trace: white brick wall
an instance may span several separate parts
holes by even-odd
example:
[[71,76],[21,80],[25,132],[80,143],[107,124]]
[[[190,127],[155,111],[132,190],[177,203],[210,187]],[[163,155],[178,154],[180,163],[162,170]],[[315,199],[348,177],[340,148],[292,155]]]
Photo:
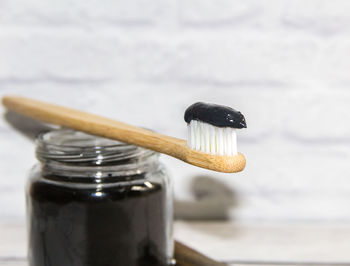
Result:
[[[174,176],[177,216],[187,218],[217,218],[229,217],[245,220],[350,220],[350,167],[348,162],[350,157],[350,91],[350,2],[345,0],[328,1],[316,0],[303,1],[269,0],[183,0],[77,1],[1,0],[0,5],[0,94],[19,94],[70,106],[154,129],[162,133],[180,137],[185,137],[185,124],[182,117],[184,109],[196,100],[221,103],[235,107],[247,115],[248,129],[239,133],[239,148],[248,158],[247,168],[243,173],[232,175],[219,174],[189,166],[171,158],[163,157]],[[23,188],[26,172],[34,162],[33,142],[2,119],[0,123],[0,168],[3,173],[0,183],[0,219],[23,218],[24,211]],[[23,124],[27,131],[36,131],[32,124]]]

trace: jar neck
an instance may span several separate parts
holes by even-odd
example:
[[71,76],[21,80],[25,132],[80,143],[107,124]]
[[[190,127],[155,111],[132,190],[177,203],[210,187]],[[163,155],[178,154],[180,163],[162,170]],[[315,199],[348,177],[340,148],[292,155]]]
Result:
[[40,162],[41,169],[44,175],[48,176],[65,177],[69,177],[69,179],[81,180],[86,179],[92,179],[101,180],[95,182],[106,182],[114,180],[127,180],[134,179],[153,169],[157,168],[159,162],[156,156],[140,163],[136,163],[120,166],[115,165],[107,166],[81,166],[66,164],[54,161]]
[[125,180],[131,180],[139,178],[146,172],[150,171],[158,165],[158,154],[152,151],[131,145],[126,144],[70,130],[55,130],[39,135],[36,142],[36,155],[40,163],[41,169],[44,175],[50,178],[56,178],[62,180],[68,180],[83,182],[90,182],[92,181],[96,183],[120,181]]

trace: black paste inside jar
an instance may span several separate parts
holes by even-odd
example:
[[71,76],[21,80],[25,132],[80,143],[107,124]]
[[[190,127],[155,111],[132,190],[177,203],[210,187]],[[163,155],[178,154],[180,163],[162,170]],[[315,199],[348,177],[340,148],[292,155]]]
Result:
[[33,182],[29,192],[32,199],[31,209],[34,217],[30,230],[30,247],[37,253],[32,254],[33,265],[40,266],[80,266],[155,265],[165,265],[165,259],[161,254],[165,254],[166,240],[164,236],[164,223],[165,215],[164,211],[165,194],[161,184],[141,181],[134,184],[120,187],[116,186],[105,188],[100,193],[94,189],[80,189],[63,187],[39,180]]

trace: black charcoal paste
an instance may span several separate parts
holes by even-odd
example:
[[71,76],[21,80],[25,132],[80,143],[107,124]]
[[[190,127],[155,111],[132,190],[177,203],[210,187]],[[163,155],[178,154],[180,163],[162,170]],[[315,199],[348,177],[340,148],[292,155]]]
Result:
[[242,113],[232,108],[225,106],[214,104],[209,104],[201,102],[196,102],[198,103],[193,104],[186,109],[184,117],[185,121],[189,124],[191,120],[196,120],[210,124],[217,127],[225,127],[238,128],[238,129],[247,127],[245,118]]
[[53,175],[43,176],[34,176],[28,191],[31,198],[28,208],[32,214],[29,231],[30,248],[29,253],[30,265],[41,266],[153,266],[167,265],[165,256],[167,243],[165,237],[164,228],[166,216],[165,209],[166,195],[162,184],[149,181],[145,182],[144,174],[132,176],[135,182],[126,186],[114,186],[106,187],[99,191],[94,187],[86,189],[56,185],[56,180],[62,181],[62,177]]

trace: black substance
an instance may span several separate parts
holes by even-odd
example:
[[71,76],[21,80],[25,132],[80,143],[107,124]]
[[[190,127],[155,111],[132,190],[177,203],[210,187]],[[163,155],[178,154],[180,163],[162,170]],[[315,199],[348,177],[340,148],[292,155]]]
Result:
[[246,123],[245,118],[242,113],[232,108],[225,106],[213,104],[209,104],[201,102],[196,102],[198,103],[193,104],[186,109],[184,117],[185,121],[189,124],[191,120],[198,120],[212,125],[218,127],[246,128],[247,127]]
[[110,187],[105,187],[100,191],[96,188],[84,188],[64,187],[49,181],[60,179],[53,176],[38,176],[34,177],[29,188],[28,207],[29,215],[29,260],[31,266],[155,266],[166,265],[166,240],[165,233],[166,215],[165,211],[166,193],[162,184],[145,181],[144,174],[134,176],[137,184],[119,186],[114,184]]

